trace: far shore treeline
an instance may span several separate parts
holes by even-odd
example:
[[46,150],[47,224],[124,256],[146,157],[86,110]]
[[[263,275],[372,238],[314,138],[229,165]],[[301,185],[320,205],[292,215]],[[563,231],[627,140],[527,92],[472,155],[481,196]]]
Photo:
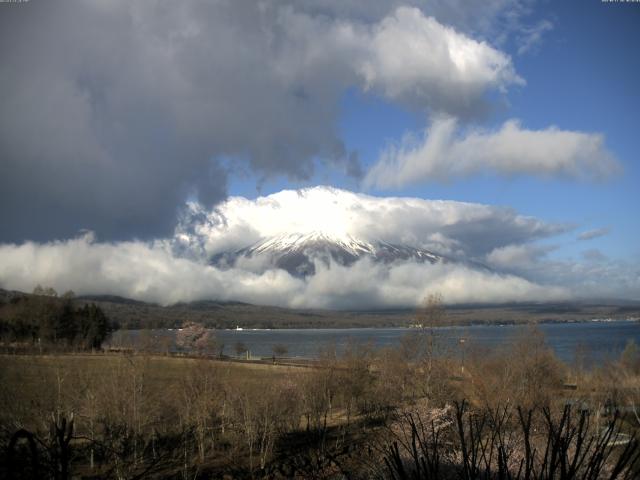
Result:
[[[78,309],[93,304],[101,310],[113,325],[125,330],[181,328],[190,323],[200,324],[209,329],[233,329],[237,327],[267,329],[302,328],[365,328],[405,327],[415,323],[416,308],[356,310],[299,309],[262,305],[255,305],[233,301],[203,300],[162,305],[110,295],[71,295],[71,309]],[[517,324],[586,321],[605,318],[626,319],[640,318],[640,302],[595,300],[587,302],[534,303],[447,305],[447,325],[498,324]],[[17,298],[31,295],[26,293],[0,289],[0,322],[4,316],[2,305],[18,302]],[[40,287],[39,296],[52,297],[53,289]]]

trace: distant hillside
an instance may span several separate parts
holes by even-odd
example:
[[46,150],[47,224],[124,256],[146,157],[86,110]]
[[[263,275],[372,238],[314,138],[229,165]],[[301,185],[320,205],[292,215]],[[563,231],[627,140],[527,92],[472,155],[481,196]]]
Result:
[[[238,326],[245,328],[337,328],[406,326],[416,322],[416,311],[408,309],[392,310],[348,311],[293,309],[254,305],[238,302],[224,302],[207,300],[163,306],[111,295],[79,296],[73,300],[80,306],[93,302],[102,309],[110,320],[115,322],[125,329],[152,328],[178,328],[184,323],[193,321],[202,323],[211,328],[234,328]],[[640,318],[640,302],[603,300],[597,302],[531,303],[496,305],[459,305],[446,307],[447,321],[452,324],[463,325],[478,323],[492,323],[563,322],[584,321],[596,318]],[[5,303],[15,296],[30,295],[20,292],[13,292],[0,289],[0,303]]]
[[[360,311],[344,311],[293,309],[254,305],[236,302],[201,301],[175,304],[167,307],[115,297],[92,296],[77,298],[77,302],[94,302],[102,308],[110,319],[117,321],[124,328],[176,328],[189,321],[201,322],[212,328],[234,328],[238,326],[246,328],[333,328],[406,326],[415,322],[416,311],[411,309]],[[594,304],[574,303],[487,305],[464,305],[447,307],[447,319],[451,324],[498,323],[559,322],[585,321],[595,318],[640,318],[640,303],[603,301]]]

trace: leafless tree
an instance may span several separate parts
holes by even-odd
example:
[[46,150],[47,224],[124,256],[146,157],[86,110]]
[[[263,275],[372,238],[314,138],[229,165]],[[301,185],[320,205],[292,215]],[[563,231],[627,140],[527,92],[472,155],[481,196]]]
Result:
[[283,357],[288,354],[288,349],[286,345],[282,344],[276,344],[272,346],[273,360],[274,364],[278,357]]
[[440,354],[438,342],[438,327],[444,326],[446,319],[446,312],[444,307],[443,298],[440,293],[432,293],[427,296],[418,310],[416,316],[416,322],[419,329],[416,333],[418,344],[422,347],[417,350],[423,355],[422,384],[424,394],[432,397],[435,393],[436,381],[434,377],[442,375],[435,375],[442,372],[436,372],[436,357]]
[[186,427],[185,431],[192,431],[196,442],[200,462],[204,462],[208,452],[214,450],[221,422],[219,414],[224,396],[223,385],[219,378],[217,368],[209,362],[199,362],[191,364],[188,371],[182,381],[182,400],[181,417]]
[[236,353],[236,354],[239,358],[248,352],[248,348],[247,347],[244,343],[239,341],[234,345],[234,349]]

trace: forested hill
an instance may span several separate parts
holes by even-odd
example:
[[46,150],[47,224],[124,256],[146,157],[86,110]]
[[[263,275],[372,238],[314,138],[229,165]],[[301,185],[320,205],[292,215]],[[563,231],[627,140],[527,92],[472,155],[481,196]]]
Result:
[[[407,326],[418,322],[419,312],[415,309],[348,311],[291,309],[267,306],[260,306],[237,302],[200,301],[163,306],[111,295],[76,296],[71,300],[77,309],[93,303],[100,308],[111,322],[123,329],[154,328],[177,328],[188,322],[197,322],[212,328],[333,328]],[[584,321],[594,319],[614,318],[618,319],[640,318],[640,302],[603,301],[596,303],[563,303],[488,305],[468,305],[446,306],[446,322],[454,324],[550,322]],[[31,295],[20,292],[13,292],[0,289],[0,304],[9,302],[11,298]]]
[[28,345],[51,346],[87,350],[99,348],[110,332],[116,327],[107,317],[98,305],[88,302],[76,302],[71,291],[60,296],[51,288],[44,289],[38,286],[31,295],[17,292],[0,291],[0,343],[8,345]]

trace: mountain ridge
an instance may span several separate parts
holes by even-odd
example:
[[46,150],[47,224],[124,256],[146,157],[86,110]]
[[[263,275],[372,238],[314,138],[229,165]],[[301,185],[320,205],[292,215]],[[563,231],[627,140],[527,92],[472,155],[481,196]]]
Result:
[[[164,328],[178,328],[188,322],[197,322],[212,328],[315,328],[405,327],[415,322],[417,309],[407,308],[355,310],[297,309],[259,305],[231,301],[201,300],[164,306],[118,296],[93,294],[78,296],[73,301],[79,306],[89,303],[96,303],[108,317],[125,329]],[[498,304],[452,305],[446,307],[446,323],[454,325],[493,324],[523,324],[535,322],[567,322],[586,321],[596,318],[640,318],[640,301],[599,300],[564,302],[537,302]],[[13,298],[32,295],[28,293],[0,289],[0,315],[4,304],[9,304]]]
[[229,252],[221,252],[211,257],[210,264],[223,268],[232,268],[242,259],[262,258],[268,266],[283,269],[295,276],[302,277],[315,274],[316,268],[315,262],[320,261],[328,267],[332,261],[344,266],[349,266],[361,259],[368,258],[375,262],[390,263],[410,260],[422,263],[448,263],[454,260],[426,249],[390,243],[383,240],[366,240],[358,239],[349,234],[339,235],[331,235],[318,230],[305,233],[288,233],[264,238],[246,247]]

